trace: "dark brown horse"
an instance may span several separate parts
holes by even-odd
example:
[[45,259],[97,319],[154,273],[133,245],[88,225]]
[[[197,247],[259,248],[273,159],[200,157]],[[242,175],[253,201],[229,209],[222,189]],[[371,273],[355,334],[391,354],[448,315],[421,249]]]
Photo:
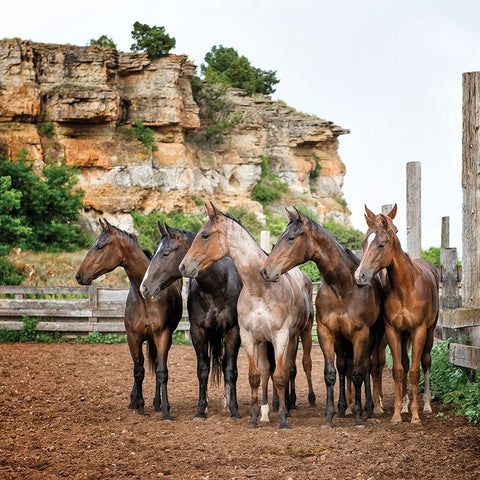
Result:
[[368,229],[362,244],[363,258],[354,276],[359,285],[369,285],[377,272],[385,268],[387,272],[386,294],[384,303],[386,336],[393,358],[393,376],[395,384],[395,403],[392,423],[401,422],[402,396],[406,407],[409,403],[406,394],[406,379],[407,371],[405,359],[407,350],[410,343],[412,348],[412,361],[409,373],[409,378],[412,385],[411,422],[420,424],[418,396],[418,385],[420,377],[420,361],[424,372],[425,384],[423,412],[431,413],[429,376],[431,361],[430,353],[433,343],[435,326],[438,318],[439,308],[438,290],[439,276],[437,269],[428,261],[421,259],[414,260],[403,251],[397,235],[397,229],[392,221],[396,217],[397,207],[396,204],[388,215],[381,214],[375,215],[365,206]]
[[[225,394],[224,401],[228,404],[232,418],[240,418],[237,401],[236,386],[238,376],[237,359],[241,342],[237,316],[237,300],[242,287],[242,283],[234,264],[230,258],[225,258],[214,263],[189,282],[189,290],[187,303],[190,325],[190,332],[197,359],[197,374],[199,387],[198,408],[194,418],[204,418],[207,405],[207,388],[211,365],[214,383],[218,383],[222,372],[224,376]],[[178,267],[192,243],[195,236],[193,232],[158,225],[162,238],[146,272],[140,288],[143,296],[148,299],[154,298],[175,281],[182,278]]]
[[384,325],[381,313],[381,290],[379,281],[374,280],[371,287],[362,288],[357,285],[354,278],[354,273],[360,261],[353,253],[341,246],[329,232],[310,218],[295,209],[295,214],[287,211],[290,222],[259,272],[265,280],[277,282],[294,267],[311,259],[316,263],[323,280],[317,293],[316,302],[317,334],[325,358],[324,376],[327,389],[327,401],[324,428],[330,427],[335,413],[334,404],[334,385],[336,381],[335,356],[340,380],[340,393],[338,405],[339,416],[345,416],[347,405],[345,393],[345,380],[351,376],[355,389],[354,408],[356,426],[363,426],[361,395],[362,384],[365,382],[367,417],[371,417],[374,409],[370,388],[370,370],[374,379],[375,412],[381,413],[381,376],[384,356],[380,344],[383,334]]
[[238,317],[242,342],[247,353],[249,364],[249,379],[252,403],[250,423],[255,426],[260,412],[258,404],[258,391],[261,382],[264,387],[261,411],[263,417],[268,414],[268,402],[266,396],[266,386],[271,373],[267,354],[268,344],[273,345],[275,357],[275,369],[273,375],[273,382],[278,392],[280,428],[288,427],[287,419],[288,407],[286,400],[286,389],[294,368],[299,336],[301,336],[304,352],[303,361],[308,380],[311,386],[311,363],[310,354],[312,343],[311,333],[313,310],[311,297],[312,287],[310,279],[296,269],[275,284],[266,283],[258,274],[259,268],[265,261],[267,256],[250,234],[235,220],[223,214],[212,205],[207,208],[209,219],[200,230],[180,265],[180,272],[185,276],[194,278],[216,261],[228,256],[232,258],[244,284],[237,303]]
[[75,278],[79,284],[88,285],[95,279],[119,266],[124,268],[130,282],[130,288],[127,298],[125,312],[125,322],[128,344],[134,365],[133,375],[134,381],[129,408],[138,410],[138,414],[144,414],[144,401],[142,389],[145,371],[144,366],[143,343],[147,341],[147,348],[150,364],[156,375],[156,389],[153,405],[156,411],[163,411],[162,420],[171,420],[167,389],[168,377],[167,359],[172,340],[172,335],[180,320],[182,313],[181,280],[176,281],[168,288],[162,291],[155,299],[145,300],[141,294],[139,288],[152,256],[142,249],[134,236],[112,225],[105,220],[99,219],[102,231],[93,244],[79,268]]

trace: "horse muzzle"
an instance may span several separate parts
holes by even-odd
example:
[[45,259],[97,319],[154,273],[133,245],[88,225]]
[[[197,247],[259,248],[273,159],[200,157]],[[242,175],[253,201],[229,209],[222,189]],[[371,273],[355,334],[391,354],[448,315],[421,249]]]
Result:
[[182,276],[185,277],[190,278],[194,278],[198,276],[198,272],[199,272],[198,268],[196,266],[188,265],[187,265],[182,262],[179,266],[179,270]]
[[281,274],[277,272],[272,274],[267,268],[268,267],[262,267],[264,268],[260,269],[260,274],[265,281],[271,282],[275,282],[279,281],[280,275]]
[[361,271],[359,268],[355,271],[354,276],[355,280],[357,284],[357,285],[362,286],[368,285],[371,283],[372,277],[369,273],[362,270]]
[[84,279],[83,275],[79,272],[77,272],[77,274],[75,276],[77,282],[81,285],[90,285],[91,283],[91,279]]

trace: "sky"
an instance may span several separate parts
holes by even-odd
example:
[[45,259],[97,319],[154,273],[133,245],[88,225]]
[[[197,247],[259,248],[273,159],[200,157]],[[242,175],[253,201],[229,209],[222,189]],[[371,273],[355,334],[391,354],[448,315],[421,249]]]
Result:
[[28,39],[36,42],[87,45],[91,40],[107,34],[116,44],[119,50],[127,52],[133,42],[131,32],[135,21],[153,26],[164,26],[167,33],[176,38],[175,54],[185,54],[199,67],[214,44],[231,47],[249,59],[252,65],[263,70],[275,70],[280,81],[272,98],[283,101],[297,110],[331,121],[351,132],[339,137],[339,154],[346,167],[343,192],[349,208],[353,227],[365,233],[364,204],[377,214],[385,204],[398,204],[396,223],[402,245],[406,251],[406,162],[420,162],[422,179],[421,191],[422,249],[440,246],[442,217],[449,217],[451,247],[462,250],[462,73],[480,70],[480,3],[476,0],[395,0],[298,0],[294,1],[276,0],[82,0],[24,0],[3,3],[0,19],[0,37]]

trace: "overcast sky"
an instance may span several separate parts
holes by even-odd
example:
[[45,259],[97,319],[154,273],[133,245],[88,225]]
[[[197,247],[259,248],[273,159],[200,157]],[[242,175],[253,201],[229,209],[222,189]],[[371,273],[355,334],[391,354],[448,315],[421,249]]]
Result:
[[132,43],[131,32],[135,20],[153,26],[165,26],[167,34],[176,38],[176,47],[171,53],[186,54],[198,66],[214,44],[232,48],[249,59],[254,66],[266,70],[276,70],[279,83],[273,98],[281,100],[300,111],[318,116],[350,130],[350,134],[341,136],[339,153],[347,169],[343,191],[352,215],[353,226],[364,232],[366,226],[363,217],[364,203],[377,214],[383,205],[398,203],[397,225],[402,245],[406,250],[406,162],[420,160],[422,173],[422,249],[440,245],[441,217],[450,216],[450,244],[461,251],[462,195],[461,183],[462,73],[480,70],[480,2],[475,0],[446,1],[442,0],[345,0],[341,1],[227,0],[75,0],[20,0],[1,3],[0,36],[4,38],[18,37],[39,42],[85,45],[104,34],[113,39],[119,50],[129,51]]

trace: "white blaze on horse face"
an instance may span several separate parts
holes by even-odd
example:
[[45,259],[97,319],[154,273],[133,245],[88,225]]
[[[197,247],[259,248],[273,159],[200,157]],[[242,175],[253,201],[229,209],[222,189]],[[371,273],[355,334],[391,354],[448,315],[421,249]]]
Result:
[[376,236],[375,232],[373,232],[368,236],[367,241],[367,250],[366,248],[367,252],[373,242]]

